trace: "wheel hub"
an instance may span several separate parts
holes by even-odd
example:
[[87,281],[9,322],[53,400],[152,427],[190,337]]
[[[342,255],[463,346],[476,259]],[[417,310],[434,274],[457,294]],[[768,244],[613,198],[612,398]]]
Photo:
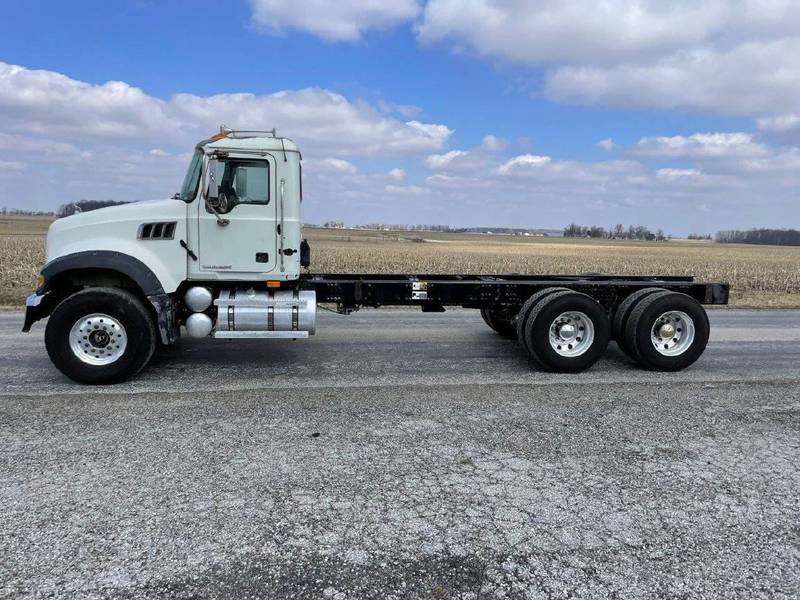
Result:
[[684,353],[693,345],[695,338],[695,329],[694,322],[688,314],[682,311],[667,311],[657,318],[651,330],[651,341],[656,351],[665,356],[678,356]]
[[127,347],[127,333],[122,323],[115,318],[105,314],[96,313],[88,315],[78,320],[71,329],[69,336],[69,344],[74,355],[83,362],[95,366],[103,366],[116,362],[124,354]]
[[659,330],[659,335],[662,339],[667,338],[673,338],[676,332],[676,328],[673,324],[669,323],[664,323]]
[[564,341],[572,341],[576,337],[578,329],[575,325],[570,322],[561,324],[558,328],[558,336]]
[[91,332],[89,336],[88,336],[90,344],[96,348],[105,348],[109,343],[110,337],[106,331],[96,330]]
[[566,357],[576,357],[585,353],[594,343],[594,325],[591,319],[584,312],[563,312],[551,322],[549,340],[552,348],[558,355]]

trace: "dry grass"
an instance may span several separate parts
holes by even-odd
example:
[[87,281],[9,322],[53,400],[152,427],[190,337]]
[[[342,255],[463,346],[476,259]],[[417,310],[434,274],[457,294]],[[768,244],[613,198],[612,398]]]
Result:
[[0,221],[0,274],[2,282],[0,289],[0,306],[22,307],[25,298],[35,286],[35,281],[39,268],[45,259],[45,235],[51,220],[44,218],[30,218],[1,216]]
[[[800,307],[800,248],[761,246],[727,245],[675,241],[666,243],[630,242],[428,233],[398,234],[362,231],[307,229],[305,233],[312,246],[312,265],[315,272],[520,273],[551,273],[574,274],[593,272],[628,274],[692,275],[701,280],[729,282],[732,286],[732,303],[736,306],[781,307]],[[36,274],[44,258],[44,237],[49,220],[39,218],[0,217],[0,268],[3,284],[0,288],[0,305],[20,306],[34,284]]]

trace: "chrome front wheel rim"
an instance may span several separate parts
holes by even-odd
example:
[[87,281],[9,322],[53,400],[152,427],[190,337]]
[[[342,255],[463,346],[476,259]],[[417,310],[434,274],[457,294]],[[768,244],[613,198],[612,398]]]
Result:
[[651,328],[651,341],[656,351],[665,356],[679,356],[686,352],[694,343],[696,332],[695,324],[691,317],[683,311],[667,311],[658,317]]
[[127,334],[123,325],[116,319],[106,314],[94,313],[79,319],[72,328],[69,335],[70,348],[75,356],[84,363],[95,366],[103,366],[116,362],[125,352],[127,345]]
[[558,355],[565,357],[572,358],[580,356],[587,352],[594,342],[595,330],[593,322],[585,313],[577,311],[569,311],[560,314],[552,322],[549,329],[549,341],[552,348]]

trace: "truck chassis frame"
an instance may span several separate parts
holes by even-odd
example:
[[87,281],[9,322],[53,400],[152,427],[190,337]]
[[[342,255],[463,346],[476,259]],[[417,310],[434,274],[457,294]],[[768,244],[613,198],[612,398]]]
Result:
[[476,309],[517,310],[532,295],[547,288],[564,287],[588,295],[600,303],[609,312],[613,312],[622,300],[638,290],[655,287],[688,295],[701,304],[710,305],[723,305],[729,302],[729,285],[719,283],[697,283],[692,277],[670,276],[626,276],[597,274],[575,275],[538,275],[508,274],[496,275],[462,274],[302,274],[297,283],[299,289],[316,291],[318,303],[336,303],[340,311],[345,313],[363,307],[400,306],[420,306],[425,312],[440,312],[447,306],[457,306]]

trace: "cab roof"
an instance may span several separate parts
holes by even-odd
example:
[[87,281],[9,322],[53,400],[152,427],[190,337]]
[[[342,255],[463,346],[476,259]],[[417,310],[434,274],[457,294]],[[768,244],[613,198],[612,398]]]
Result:
[[242,136],[227,136],[219,134],[218,135],[198,143],[198,147],[217,149],[238,150],[246,150],[287,151],[299,152],[299,149],[295,142],[289,138],[268,136],[264,135]]
[[203,149],[224,150],[269,151],[299,152],[298,147],[291,139],[277,136],[275,127],[270,131],[260,130],[235,130],[223,124],[219,127],[219,132],[209,138],[198,143],[196,148]]

